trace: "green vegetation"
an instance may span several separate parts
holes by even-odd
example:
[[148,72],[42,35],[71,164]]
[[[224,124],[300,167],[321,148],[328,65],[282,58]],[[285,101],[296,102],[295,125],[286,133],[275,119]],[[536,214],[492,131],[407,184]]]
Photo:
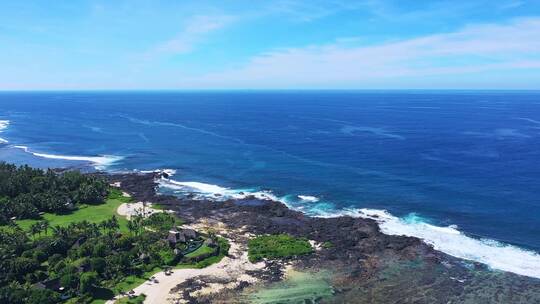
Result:
[[256,262],[266,258],[267,259],[285,258],[308,254],[313,251],[312,247],[306,238],[298,238],[285,234],[279,234],[277,235],[270,235],[260,236],[249,240],[248,244],[249,250],[248,248],[249,260],[252,262]]
[[[43,219],[48,221],[50,226],[60,226],[65,227],[72,223],[77,222],[86,221],[90,223],[98,223],[111,217],[116,214],[116,210],[121,204],[129,202],[132,199],[128,197],[124,197],[120,191],[116,189],[111,189],[109,195],[104,204],[94,205],[81,204],[77,210],[60,214],[46,213],[42,215]],[[32,225],[40,221],[40,219],[26,219],[16,221],[16,224],[25,231],[29,231]],[[121,232],[128,232],[127,221],[124,217],[117,217]]]
[[79,204],[99,204],[103,202],[107,195],[108,184],[103,180],[90,175],[84,175],[75,171],[71,171],[59,174],[51,170],[45,171],[24,166],[19,167],[1,162],[0,167],[0,226],[12,223],[13,219],[36,219],[40,217],[40,212],[46,212],[54,214],[60,214],[76,210]]
[[142,295],[141,295],[131,298],[128,297],[122,298],[116,301],[115,304],[142,304],[144,301],[146,297],[143,293]]
[[185,255],[186,258],[194,258],[205,255],[213,253],[215,250],[216,249],[212,248],[205,244],[204,244],[194,251],[190,253]]
[[322,245],[323,248],[325,249],[329,249],[333,247],[334,247],[333,243],[332,243],[329,241],[325,241]]
[[[69,172],[58,174],[52,171],[45,172],[27,167],[17,167],[0,163],[0,258],[0,303],[29,304],[83,303],[102,304],[116,294],[128,291],[148,280],[152,275],[166,267],[189,268],[202,268],[219,261],[227,254],[229,246],[227,240],[213,236],[202,237],[193,232],[195,239],[182,243],[172,244],[168,238],[170,228],[182,222],[168,213],[156,213],[146,218],[133,215],[130,221],[116,215],[116,210],[121,204],[130,202],[131,198],[123,196],[119,189],[110,189],[105,181],[95,177]],[[43,193],[52,196],[59,195],[63,199],[68,199],[69,206],[58,209],[50,208],[59,202],[54,198],[46,203],[22,200],[29,198],[41,199]],[[178,249],[197,248],[193,246],[204,242],[206,238],[213,239],[216,246],[202,245],[185,258]],[[12,208],[18,204],[23,204],[25,208],[35,208],[30,214]],[[99,190],[105,185],[104,196]],[[138,304],[143,298],[132,299]],[[97,202],[90,201],[89,197],[95,197]],[[17,214],[17,218],[12,220],[13,214]]]
[[[153,213],[149,218],[144,219],[145,225],[151,229],[163,232],[168,231],[173,227],[181,225],[183,222],[179,219],[175,217],[171,217],[168,213]],[[151,207],[154,208],[155,204]]]

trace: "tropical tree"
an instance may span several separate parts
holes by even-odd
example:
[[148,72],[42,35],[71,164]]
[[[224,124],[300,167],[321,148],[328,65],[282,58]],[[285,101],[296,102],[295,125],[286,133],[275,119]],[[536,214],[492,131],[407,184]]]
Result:
[[36,234],[38,234],[40,235],[42,231],[42,227],[38,221],[30,226],[30,232],[33,237],[35,237]]
[[50,225],[49,221],[45,219],[46,220],[43,220],[39,222],[40,224],[41,230],[45,232],[46,235],[48,232],[48,228],[49,230]]

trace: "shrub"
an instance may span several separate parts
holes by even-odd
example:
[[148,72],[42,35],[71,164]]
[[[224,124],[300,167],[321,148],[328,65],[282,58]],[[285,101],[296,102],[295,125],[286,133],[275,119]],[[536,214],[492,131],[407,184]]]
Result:
[[298,238],[285,234],[279,234],[277,235],[269,235],[261,236],[251,239],[248,243],[248,248],[249,260],[252,262],[256,262],[265,258],[270,259],[287,258],[311,253],[314,250],[306,238]]
[[80,292],[84,294],[85,293],[89,293],[94,290],[94,286],[98,283],[98,274],[95,272],[86,272],[81,275],[79,284]]

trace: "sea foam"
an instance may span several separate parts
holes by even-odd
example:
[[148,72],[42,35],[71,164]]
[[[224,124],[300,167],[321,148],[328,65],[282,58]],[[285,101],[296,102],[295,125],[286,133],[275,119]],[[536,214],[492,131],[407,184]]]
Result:
[[305,202],[318,202],[319,200],[319,198],[314,196],[306,195],[298,195],[298,198]]
[[425,219],[413,213],[401,218],[395,216],[384,210],[372,209],[345,209],[337,210],[332,203],[319,202],[319,198],[307,195],[297,195],[299,201],[294,201],[291,196],[279,197],[268,191],[258,191],[251,189],[233,189],[205,183],[190,181],[183,182],[162,178],[158,182],[159,186],[172,190],[178,194],[192,194],[192,199],[207,199],[217,201],[223,201],[229,199],[244,199],[252,196],[259,199],[278,201],[283,203],[292,209],[317,217],[330,217],[347,216],[367,218],[375,220],[379,225],[381,232],[390,235],[401,235],[419,238],[436,249],[452,256],[485,264],[493,269],[511,272],[517,274],[536,278],[540,278],[540,255],[535,252],[487,239],[478,239],[470,237],[458,230],[458,226],[452,225],[444,227],[431,224]]
[[259,191],[252,189],[234,189],[222,187],[217,185],[191,181],[177,181],[165,178],[161,178],[158,182],[158,185],[163,188],[167,188],[174,191],[179,194],[183,193],[186,194],[194,194],[193,199],[207,199],[219,201],[223,201],[229,199],[245,199],[251,197],[258,199],[265,200],[281,201],[279,197],[276,196],[269,191]]
[[124,158],[120,156],[109,155],[97,156],[84,156],[62,155],[49,154],[34,152],[30,151],[28,146],[18,146],[14,146],[14,148],[22,149],[22,150],[35,156],[44,158],[53,159],[65,160],[72,161],[80,161],[92,163],[97,170],[102,170],[106,168],[114,163]]
[[[9,126],[10,122],[9,120],[0,120],[0,133],[1,133]],[[9,142],[6,139],[2,138],[0,138],[0,144],[5,144]]]
[[347,209],[334,213],[320,213],[319,217],[332,217],[346,215],[356,217],[369,218],[377,221],[382,232],[389,235],[402,235],[420,238],[426,243],[432,245],[434,249],[441,251],[452,256],[485,264],[494,269],[506,271],[522,275],[536,278],[540,278],[540,255],[536,252],[519,248],[515,246],[504,244],[493,240],[472,238],[459,231],[455,225],[444,227],[436,226],[428,223],[420,217],[416,216],[410,216],[402,218],[397,217],[384,210],[370,209]]

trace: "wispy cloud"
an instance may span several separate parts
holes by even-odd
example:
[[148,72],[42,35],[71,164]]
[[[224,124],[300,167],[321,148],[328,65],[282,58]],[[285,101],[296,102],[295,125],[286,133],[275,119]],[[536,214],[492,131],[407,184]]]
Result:
[[225,27],[234,21],[235,17],[227,15],[214,15],[210,16],[204,15],[200,15],[192,18],[187,22],[182,30],[174,37],[169,40],[163,42],[154,47],[151,52],[154,54],[158,53],[161,54],[179,54],[188,53],[194,50],[198,44],[204,42],[206,36]]
[[373,0],[354,1],[338,0],[313,0],[309,1],[291,0],[281,0],[270,2],[269,6],[265,9],[265,13],[276,13],[289,16],[298,21],[307,22],[333,15],[340,12],[345,11],[356,10],[362,8],[368,8]]
[[419,77],[443,75],[458,77],[472,73],[501,70],[540,69],[540,18],[517,19],[506,24],[491,24],[471,25],[454,32],[430,35],[412,39],[375,45],[351,47],[347,44],[338,43],[327,45],[317,45],[277,50],[254,57],[246,64],[235,69],[184,80],[196,86],[261,87],[318,86],[331,87],[337,84],[344,84],[348,86],[361,86],[365,84],[383,83],[389,79],[405,79],[409,77]]
[[503,2],[499,7],[499,8],[504,10],[507,9],[512,9],[520,7],[524,5],[526,3],[523,1],[517,0],[513,0],[511,1]]

